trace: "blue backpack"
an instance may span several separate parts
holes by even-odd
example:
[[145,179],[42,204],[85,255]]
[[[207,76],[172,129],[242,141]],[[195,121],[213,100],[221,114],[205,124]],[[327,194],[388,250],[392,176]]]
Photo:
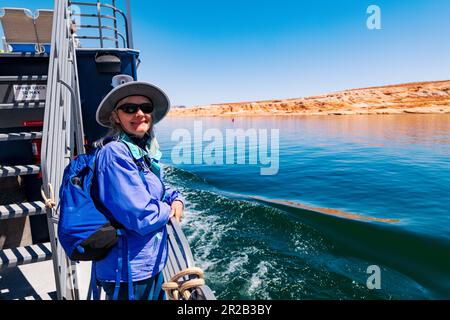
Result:
[[72,160],[64,170],[63,179],[59,194],[60,198],[60,217],[58,225],[58,237],[61,244],[69,258],[76,261],[94,261],[103,259],[112,247],[117,243],[119,236],[117,223],[112,223],[98,208],[94,202],[91,193],[91,189],[94,177],[96,156],[99,149],[95,149],[88,153],[80,155],[76,158]]

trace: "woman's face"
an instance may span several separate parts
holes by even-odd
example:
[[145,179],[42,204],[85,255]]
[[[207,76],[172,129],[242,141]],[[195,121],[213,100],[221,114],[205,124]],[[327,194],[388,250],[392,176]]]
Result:
[[121,124],[122,128],[128,133],[141,138],[148,132],[151,127],[152,123],[151,113],[144,113],[139,107],[135,113],[129,114],[118,108],[123,105],[128,104],[139,104],[152,103],[147,97],[143,96],[130,96],[121,100],[117,103],[115,111],[113,111],[113,118],[116,123]]

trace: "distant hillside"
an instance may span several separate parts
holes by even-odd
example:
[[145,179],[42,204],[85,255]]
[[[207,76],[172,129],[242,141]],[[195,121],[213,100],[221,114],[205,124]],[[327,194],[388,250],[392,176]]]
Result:
[[213,104],[204,106],[198,106],[190,108],[172,108],[169,114],[171,116],[252,116],[295,115],[332,115],[355,114],[388,114],[411,113],[450,113],[450,80],[444,81],[419,82],[348,90],[316,96],[301,98],[247,102]]

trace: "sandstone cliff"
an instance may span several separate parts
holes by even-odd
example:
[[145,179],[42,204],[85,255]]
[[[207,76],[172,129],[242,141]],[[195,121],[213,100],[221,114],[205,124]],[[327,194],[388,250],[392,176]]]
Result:
[[450,113],[450,80],[444,81],[421,82],[348,90],[316,96],[301,98],[248,102],[226,103],[188,108],[173,108],[168,115],[172,116],[250,116],[297,115],[333,115],[356,114],[388,114],[411,113]]

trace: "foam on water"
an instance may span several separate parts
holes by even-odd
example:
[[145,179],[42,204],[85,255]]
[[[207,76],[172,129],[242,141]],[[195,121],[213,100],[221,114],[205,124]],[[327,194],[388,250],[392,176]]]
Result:
[[256,272],[252,274],[250,281],[250,286],[248,290],[249,295],[254,296],[259,299],[269,299],[271,298],[269,294],[265,289],[268,285],[273,284],[280,279],[274,278],[269,278],[269,270],[273,271],[274,267],[270,262],[266,261],[261,261],[256,267]]

